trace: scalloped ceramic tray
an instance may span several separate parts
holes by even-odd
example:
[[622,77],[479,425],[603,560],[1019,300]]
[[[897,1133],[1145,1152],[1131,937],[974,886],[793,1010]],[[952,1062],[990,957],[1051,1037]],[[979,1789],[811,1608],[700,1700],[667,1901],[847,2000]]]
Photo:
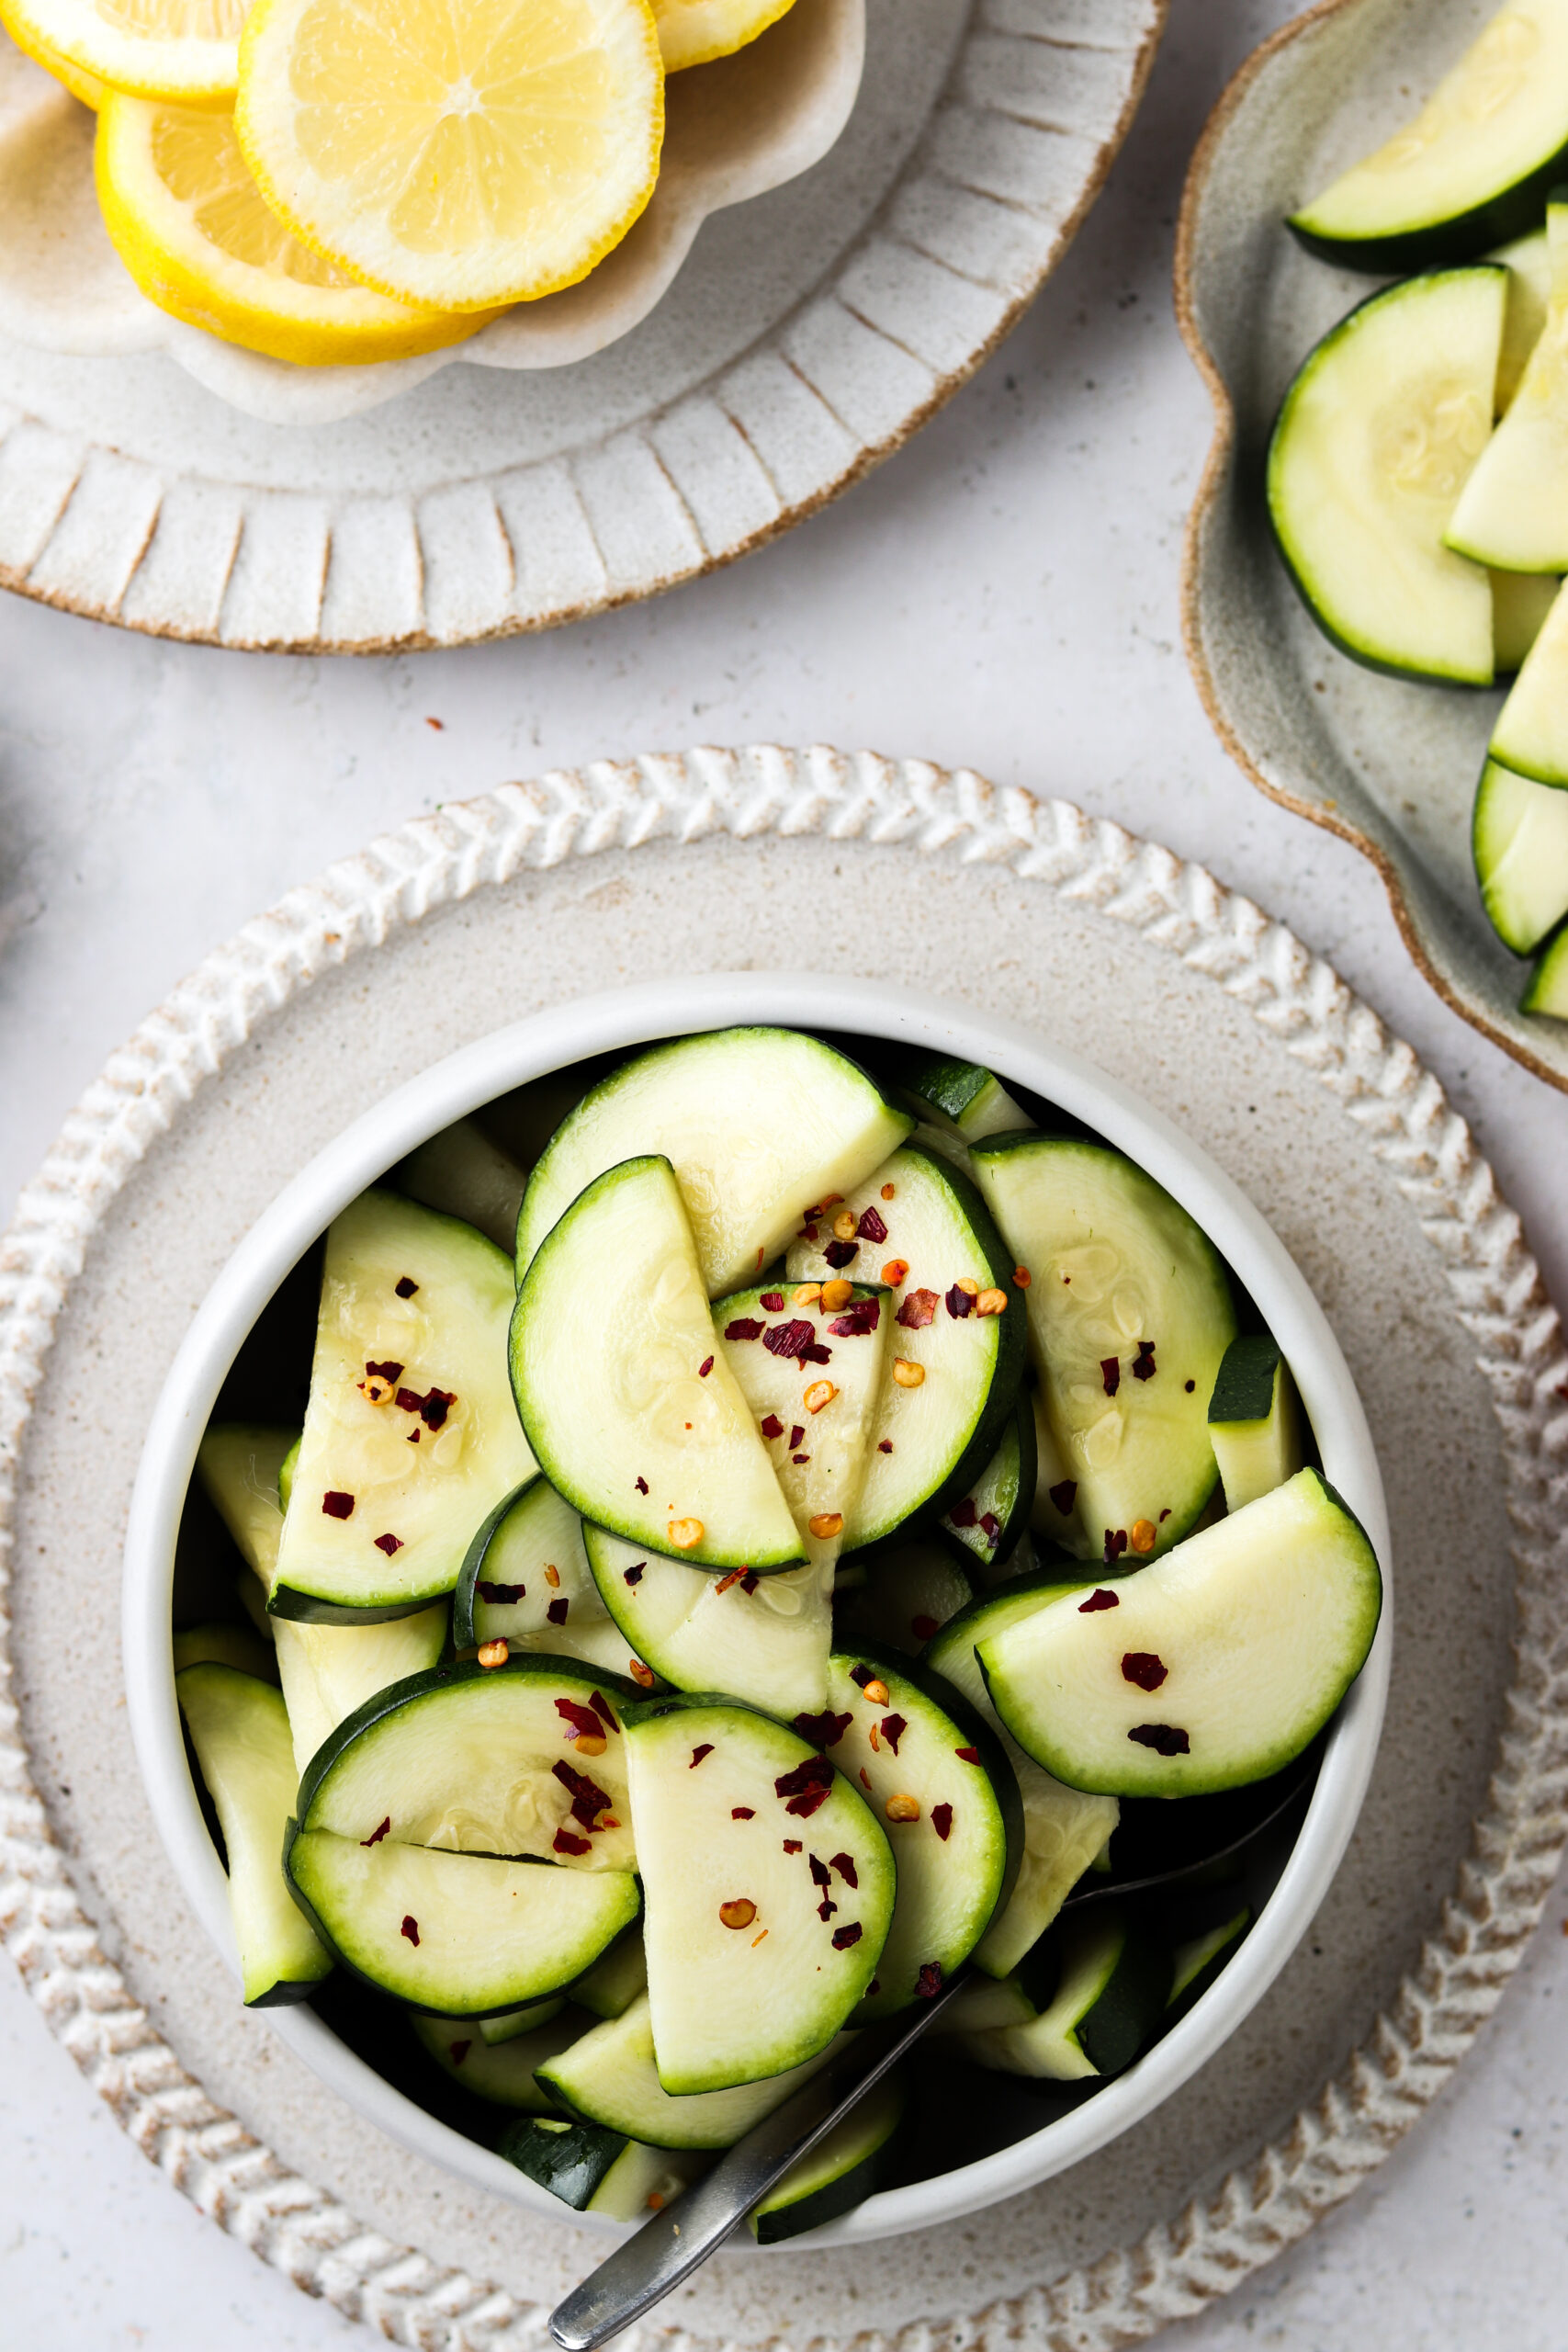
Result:
[[213,955],[107,1066],[22,1200],[6,1250],[0,1400],[15,1714],[0,1720],[0,1928],[51,2021],[127,2129],[187,2194],[265,2258],[401,2345],[460,2352],[534,2352],[545,2307],[593,2261],[598,2243],[562,2221],[540,2222],[397,2148],[326,2089],[236,1993],[164,1860],[141,1790],[112,1644],[81,1645],[80,1624],[114,1621],[126,1511],[149,1413],[193,1312],[243,1233],[317,1149],[394,1084],[502,1023],[631,978],[718,970],[776,935],[819,970],[888,978],[986,1007],[1074,1045],[1190,1130],[1267,1214],[1324,1304],[1352,1369],[1388,1476],[1398,1609],[1387,1728],[1357,1836],[1308,1939],[1224,2049],[1136,2131],[1042,2189],[894,2243],[798,2250],[784,2264],[721,2254],[660,2316],[693,2345],[929,2347],[933,2324],[950,2352],[1113,2352],[1241,2280],[1355,2187],[1440,2088],[1497,1998],[1536,1919],[1568,1829],[1567,1351],[1515,1221],[1433,1077],[1291,935],[1199,871],[1061,803],[864,754],[697,752],[547,777],[416,821],[295,893]]
[[[853,113],[828,153],[786,184],[711,215],[656,308],[606,349],[544,369],[471,364],[501,353],[463,345],[394,401],[333,424],[266,424],[238,413],[186,372],[220,364],[203,337],[182,341],[183,367],[163,350],[97,358],[34,348],[0,325],[0,582],[50,603],[151,632],[248,648],[360,651],[455,643],[563,622],[656,592],[758,547],[838,493],[908,437],[975,369],[1031,300],[1097,194],[1143,93],[1167,0],[865,0],[866,63]],[[858,0],[799,0],[764,41],[790,51],[816,29],[858,18]],[[590,282],[562,301],[563,336],[592,326]],[[62,232],[48,258],[76,249]],[[82,188],[68,154],[65,187]]]
[[1391,132],[1473,38],[1485,14],[1471,0],[1324,0],[1261,46],[1242,67],[1217,105],[1190,167],[1178,247],[1177,303],[1182,332],[1214,399],[1217,430],[1187,534],[1183,618],[1190,663],[1213,725],[1236,763],[1269,797],[1356,844],[1380,870],[1405,944],[1427,978],[1455,1011],[1551,1084],[1568,1090],[1568,1025],[1517,1010],[1529,967],[1500,945],[1482,909],[1469,849],[1472,798],[1502,695],[1399,682],[1371,673],[1329,646],[1300,604],[1270,540],[1263,490],[1267,444],[1280,401],[1299,364],[1325,331],[1384,280],[1338,270],[1305,254],[1283,227],[1285,215]]

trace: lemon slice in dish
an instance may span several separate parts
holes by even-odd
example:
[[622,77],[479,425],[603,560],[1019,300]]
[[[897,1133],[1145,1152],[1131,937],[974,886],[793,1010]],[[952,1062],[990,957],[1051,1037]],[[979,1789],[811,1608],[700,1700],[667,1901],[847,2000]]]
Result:
[[755,39],[793,6],[794,0],[652,0],[665,72],[671,73],[732,53]]
[[96,112],[107,93],[107,85],[53,49],[34,31],[15,18],[9,5],[0,6],[0,25],[8,32],[17,47],[47,71],[82,103]]
[[111,239],[138,287],[163,310],[223,339],[295,364],[362,363],[412,356],[462,340],[485,323],[485,313],[453,314],[412,307],[373,291],[299,243],[265,203],[245,164],[230,116],[109,94],[101,111],[96,147],[96,175],[100,205]]
[[145,96],[199,106],[229,107],[236,88],[239,39],[248,0],[6,0],[0,17],[17,43],[91,105],[96,103],[73,75]]
[[304,243],[382,293],[459,311],[540,297],[580,279],[621,240],[646,206],[657,178],[663,127],[663,76],[654,20],[644,0],[259,0],[243,34],[236,130],[265,198]]

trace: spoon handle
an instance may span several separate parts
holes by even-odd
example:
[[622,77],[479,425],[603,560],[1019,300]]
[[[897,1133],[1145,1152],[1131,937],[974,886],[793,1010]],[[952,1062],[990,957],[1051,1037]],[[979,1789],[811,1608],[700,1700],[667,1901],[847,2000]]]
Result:
[[967,1970],[958,1970],[941,1992],[885,2036],[858,2036],[841,2060],[821,2070],[761,2120],[705,2176],[654,2215],[562,2301],[549,2318],[550,2335],[562,2352],[593,2352],[668,2295],[716,2250],[762,2196],[844,2116],[921,2035],[967,1980]]

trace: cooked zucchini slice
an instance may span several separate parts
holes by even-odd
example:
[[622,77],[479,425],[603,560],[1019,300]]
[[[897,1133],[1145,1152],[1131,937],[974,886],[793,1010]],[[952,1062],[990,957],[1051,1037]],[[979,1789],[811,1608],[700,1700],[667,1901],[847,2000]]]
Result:
[[284,1509],[279,1485],[280,1472],[299,1434],[298,1428],[214,1422],[204,1433],[197,1456],[197,1474],[250,1569],[270,1589],[282,1534]]
[[550,2023],[566,2006],[566,1995],[562,1993],[545,1996],[513,2010],[478,2020],[480,2035],[487,2043],[497,2045],[530,2033]]
[[275,1648],[250,1625],[225,1622],[202,1623],[175,1632],[173,1639],[174,1662],[176,1674],[188,1667],[205,1663],[220,1664],[276,1686],[278,1679]]
[[1551,266],[1545,228],[1538,228],[1485,256],[1509,269],[1509,288],[1495,392],[1497,414],[1506,413],[1517,393],[1531,355],[1546,324],[1551,294]]
[[550,2094],[570,2112],[649,2144],[678,2150],[716,2150],[731,2146],[834,2055],[846,2036],[790,2070],[731,2088],[672,2097],[662,2086],[655,2063],[650,2001],[644,1994],[618,2018],[599,2025],[538,2071]]
[[1347,267],[1391,275],[1471,257],[1536,225],[1549,188],[1568,171],[1568,8],[1563,0],[1510,0],[1440,83],[1417,116],[1292,218],[1290,225],[1308,250]]
[[998,1133],[1028,1127],[1032,1124],[994,1073],[983,1067],[937,1057],[919,1056],[904,1069],[901,1092],[919,1119],[941,1126],[967,1144]]
[[1235,1511],[1281,1485],[1301,1467],[1304,1458],[1301,1408],[1293,1380],[1277,1342],[1267,1333],[1245,1335],[1233,1341],[1221,1364],[1209,1404],[1209,1431],[1220,1469],[1228,1510]]
[[1548,786],[1568,786],[1568,594],[1560,592],[1541,629],[1523,664],[1495,726],[1489,750],[1490,760]]
[[533,2120],[511,2127],[499,2143],[499,2154],[574,2210],[596,2212],[622,2222],[640,2221],[670,2202],[706,2167],[685,2152],[647,2146],[600,2125]]
[[986,1569],[1008,1560],[1030,1523],[1036,1498],[1038,1466],[1033,1395],[1021,1391],[996,1451],[965,1496],[952,1505],[939,1522],[939,1532]]
[[525,1428],[551,1484],[583,1515],[626,1539],[709,1567],[771,1569],[801,1562],[804,1547],[752,1415],[715,1336],[686,1211],[670,1160],[651,1156],[622,1163],[595,1178],[559,1218],[531,1260],[517,1298],[510,1341],[513,1386]]
[[1207,1400],[1236,1325],[1225,1270],[1211,1242],[1190,1216],[1144,1170],[1109,1146],[1030,1134],[1002,1137],[975,1148],[976,1174],[1005,1236],[1032,1279],[1023,1295],[1045,1408],[1073,1492],[1061,1494],[1106,1559],[1155,1556],[1181,1538],[1207,1506],[1219,1476],[1206,1422]]
[[392,1179],[398,1189],[429,1207],[473,1226],[512,1258],[514,1252],[517,1223],[525,1180],[515,1161],[494,1143],[474,1119],[463,1118],[434,1136],[401,1161]]
[[503,1254],[474,1228],[385,1191],[371,1190],[348,1206],[329,1229],[309,1406],[278,1553],[270,1607],[279,1616],[355,1624],[412,1613],[453,1589],[473,1530],[536,1466],[518,1425],[506,1378],[506,1330],[513,1302],[512,1271]]
[[1541,948],[1519,1002],[1523,1012],[1568,1021],[1568,920],[1551,934]]
[[1568,202],[1554,201],[1546,211],[1550,284],[1547,315],[1513,399],[1464,484],[1444,533],[1446,544],[1456,552],[1505,571],[1559,573],[1568,567],[1568,429],[1562,418],[1568,383]]
[[620,2016],[647,1988],[647,1964],[640,1929],[633,1927],[582,1976],[574,1982],[570,1991],[572,2001],[601,2020]]
[[207,1662],[187,1666],[175,1678],[177,1698],[202,1775],[217,1813],[227,1855],[231,1906],[246,2006],[275,2006],[303,2000],[331,1970],[332,1957],[289,1899],[277,1860],[294,1799],[295,1777],[286,1710],[278,1689],[221,1663]]
[[775,1713],[791,1714],[823,1704],[831,1637],[831,1569],[811,1566],[762,1577],[738,1569],[720,1578],[583,1523],[583,1536],[598,1588],[623,1639],[643,1667],[682,1690],[721,1690]]
[[1032,1533],[1049,1545],[1080,1558],[1099,1550],[1099,1544],[1090,1543],[1078,1507],[1078,1480],[1069,1474],[1066,1457],[1053,1424],[1043,1385],[1037,1384],[1028,1392],[1034,1430],[1037,1479],[1029,1520]]
[[607,1615],[589,1566],[576,1510],[558,1494],[542,1474],[537,1474],[498,1505],[479,1528],[468,1550],[453,1599],[453,1639],[459,1650],[503,1637],[517,1648],[570,1655],[570,1637],[587,1622],[603,1624]]
[[750,1707],[717,1696],[659,1698],[627,1709],[625,1720],[634,1821],[646,1908],[643,1931],[659,2080],[674,2095],[729,2089],[793,2069],[827,2048],[859,2003],[876,1972],[895,1907],[895,1870],[886,1835],[861,1792],[798,1734]]
[[545,2023],[495,2043],[481,2030],[489,2020],[439,2017],[411,2009],[407,2018],[419,2042],[444,2072],[472,2094],[491,2103],[533,2114],[551,2114],[554,2103],[536,2080],[536,2069],[581,2036],[584,2023],[559,2001],[543,2005],[555,2012]]
[[1268,504],[1275,538],[1292,578],[1318,627],[1344,651],[1374,670],[1486,686],[1494,678],[1493,601],[1487,572],[1455,552],[1443,537],[1466,481],[1489,438],[1507,284],[1503,268],[1480,264],[1404,281],[1364,301],[1319,342],[1300,368],[1281,405],[1268,459]]
[[1232,1893],[1229,1916],[1207,1929],[1177,1942],[1172,1954],[1171,1983],[1166,2004],[1166,2023],[1174,2024],[1186,2015],[1221,1974],[1245,1938],[1253,1920],[1250,1906]]
[[957,1552],[916,1540],[876,1555],[856,1567],[857,1581],[835,1600],[836,1646],[844,1648],[869,1644],[884,1645],[913,1658],[974,1597],[974,1587]]
[[823,1283],[838,1278],[882,1280],[895,1291],[886,1377],[860,1498],[847,1519],[843,1546],[852,1550],[885,1542],[908,1522],[938,1514],[962,1497],[993,1454],[1016,1399],[1023,1367],[1026,1338],[1011,1280],[1013,1263],[978,1193],[965,1175],[924,1144],[911,1142],[894,1154],[828,1216],[810,1221],[790,1248],[787,1263],[790,1283]]
[[1107,1901],[1084,1909],[1062,1927],[1059,1986],[1048,2006],[1032,2021],[965,2037],[964,2048],[982,2066],[1059,2082],[1109,2077],[1131,2064],[1160,2018],[1170,1981],[1171,1961],[1142,1920],[1128,1907]]
[[517,1265],[520,1279],[552,1227],[593,1180],[635,1156],[661,1155],[671,1163],[694,1232],[703,1282],[710,1298],[734,1290],[770,1265],[801,1222],[802,1212],[829,1193],[848,1193],[897,1146],[913,1124],[853,1062],[817,1038],[791,1030],[756,1027],[725,1030],[662,1044],[638,1055],[592,1089],[557,1130],[530,1177],[517,1234]]
[[937,2034],[998,2030],[1010,2026],[1028,2024],[1048,2008],[1061,1984],[1061,1937],[1046,1933],[1033,1945],[1010,1973],[999,1980],[976,1975],[933,2025]]
[[1498,680],[1517,676],[1542,630],[1562,582],[1557,574],[1523,574],[1493,570],[1489,574],[1493,595],[1495,668]]
[[903,2120],[906,2102],[901,2076],[896,2070],[884,2076],[813,2149],[798,2161],[750,2211],[750,2225],[754,2238],[761,2245],[776,2244],[827,2224],[875,2193],[892,2168],[894,2137]]
[[1016,1740],[1050,1773],[1072,1786],[1124,1795],[1182,1796],[1243,1786],[1284,1769],[1328,1721],[1362,1667],[1380,1620],[1382,1585],[1373,1550],[1358,1521],[1315,1470],[1307,1468],[1137,1573],[1100,1588],[1069,1584],[1008,1625],[981,1636],[977,1651],[995,1708]]

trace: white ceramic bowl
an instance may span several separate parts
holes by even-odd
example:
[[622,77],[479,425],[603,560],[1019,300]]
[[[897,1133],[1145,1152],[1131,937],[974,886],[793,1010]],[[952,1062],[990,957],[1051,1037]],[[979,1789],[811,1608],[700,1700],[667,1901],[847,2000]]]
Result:
[[[1308,1284],[1254,1204],[1174,1125],[1082,1058],[994,1016],[878,983],[799,974],[748,972],[652,982],[573,1002],[503,1029],[434,1065],[354,1124],[286,1188],[232,1257],[196,1316],[152,1414],[129,1519],[124,1580],[124,1657],[130,1724],[152,1812],[172,1862],[207,1934],[233,1961],[226,1883],[187,1767],[174,1685],[170,1605],[175,1539],[200,1438],[229,1368],[276,1285],[340,1209],[423,1139],[515,1086],[593,1054],[734,1022],[782,1023],[914,1044],[982,1063],[1089,1125],[1152,1173],[1196,1217],[1248,1291],[1291,1362],[1329,1478],[1365,1524],[1388,1577],[1390,1540],[1385,1502],[1370,1432],[1345,1361]],[[1133,2068],[1070,2112],[981,2162],[875,2196],[802,2245],[848,2244],[917,2230],[985,2207],[1059,2172],[1130,2128],[1194,2074],[1259,2000],[1308,1926],[1349,1841],[1375,1757],[1389,1679],[1393,1611],[1388,1603],[1368,1664],[1336,1721],[1304,1822],[1270,1899],[1219,1983]],[[500,2157],[430,2117],[355,2056],[308,2007],[265,2013],[289,2047],[362,2114],[397,2140],[474,2185],[563,2221],[566,2209]],[[623,2226],[572,2213],[571,2223],[622,2236]]]

